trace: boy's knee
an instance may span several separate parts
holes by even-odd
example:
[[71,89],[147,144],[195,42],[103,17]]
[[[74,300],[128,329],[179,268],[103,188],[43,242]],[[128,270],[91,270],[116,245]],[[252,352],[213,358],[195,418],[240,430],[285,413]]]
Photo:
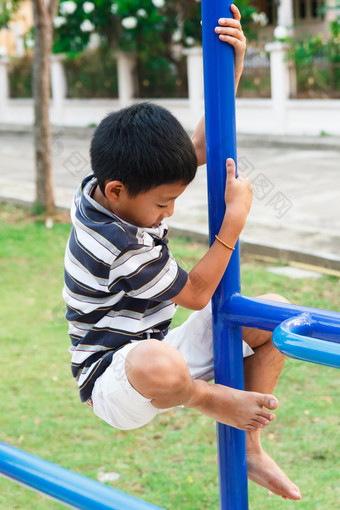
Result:
[[270,294],[265,294],[257,297],[259,297],[259,298],[271,301],[274,301],[286,303],[291,303],[286,298],[278,294],[272,293],[268,293]]
[[126,361],[126,370],[127,376],[131,384],[147,398],[154,398],[155,392],[170,391],[177,391],[185,385],[190,375],[184,359],[180,353],[174,348],[157,340],[150,339],[142,342],[129,352]]

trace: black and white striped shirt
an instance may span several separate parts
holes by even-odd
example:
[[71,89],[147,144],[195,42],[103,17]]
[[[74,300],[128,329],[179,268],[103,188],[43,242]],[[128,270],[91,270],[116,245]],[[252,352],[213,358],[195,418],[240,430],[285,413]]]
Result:
[[110,363],[114,352],[132,339],[139,340],[151,337],[162,340],[168,331],[177,306],[169,300],[181,291],[187,280],[187,273],[178,266],[167,246],[167,227],[163,222],[156,228],[139,228],[122,220],[93,200],[91,194],[97,182],[93,175],[86,177],[77,191],[71,211],[72,228],[65,255],[65,282],[63,294],[67,307],[66,318],[69,323],[69,333],[72,344],[69,349],[72,355],[71,368],[79,386],[81,400],[86,401],[91,395],[95,379],[100,376]]

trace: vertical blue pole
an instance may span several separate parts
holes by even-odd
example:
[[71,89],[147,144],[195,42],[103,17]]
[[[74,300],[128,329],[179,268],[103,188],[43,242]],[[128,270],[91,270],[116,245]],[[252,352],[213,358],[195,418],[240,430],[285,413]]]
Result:
[[[207,155],[209,217],[210,243],[213,243],[221,225],[225,210],[224,193],[226,178],[226,159],[231,156],[236,162],[236,141],[234,59],[233,48],[220,40],[214,31],[220,17],[232,17],[230,7],[232,0],[202,0],[203,59],[204,65],[205,115]],[[243,371],[242,340],[241,327],[222,322],[221,318],[225,301],[232,295],[240,292],[240,274],[239,247],[238,242],[226,272],[213,298],[213,317],[215,372],[216,383],[244,390]],[[246,453],[245,446],[245,432],[217,423],[217,430],[220,488],[220,510],[248,510]]]

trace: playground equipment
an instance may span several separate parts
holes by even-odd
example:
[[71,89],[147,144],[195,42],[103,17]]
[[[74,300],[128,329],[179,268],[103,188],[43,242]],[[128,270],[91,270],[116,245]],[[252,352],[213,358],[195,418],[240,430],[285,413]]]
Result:
[[161,509],[103,484],[95,481],[15,448],[0,442],[0,474],[28,487],[43,493],[73,508],[84,510],[161,510]]
[[[240,268],[239,247],[237,243],[226,272],[213,298],[213,314],[215,377],[217,383],[244,390],[241,325],[275,331],[273,337],[275,345],[285,354],[295,358],[340,368],[340,314],[286,304],[245,297],[240,294]],[[211,244],[219,230],[224,214],[224,191],[226,175],[225,164],[227,158],[231,157],[236,161],[236,144],[234,70],[233,48],[217,39],[214,29],[220,17],[231,17],[230,0],[202,0],[202,22],[207,154],[209,213],[210,240]],[[246,510],[248,506],[247,483],[247,470],[244,432],[221,424],[217,424],[220,490],[220,510]]]
[[[285,354],[294,358],[340,368],[340,314],[316,309],[246,297],[240,294],[240,270],[239,249],[238,242],[227,270],[213,298],[213,314],[215,370],[215,382],[243,390],[243,365],[241,325],[275,331],[273,335],[274,343]],[[218,39],[214,31],[219,17],[230,17],[231,0],[202,0],[202,16],[207,152],[210,242],[213,242],[221,224],[224,213],[225,162],[228,156],[236,159],[235,95],[234,86],[234,64],[232,48]],[[0,443],[0,474],[44,493],[72,507],[85,510],[145,510],[158,508],[12,447]],[[218,423],[217,427],[220,487],[220,510],[244,510],[248,508],[245,432]]]

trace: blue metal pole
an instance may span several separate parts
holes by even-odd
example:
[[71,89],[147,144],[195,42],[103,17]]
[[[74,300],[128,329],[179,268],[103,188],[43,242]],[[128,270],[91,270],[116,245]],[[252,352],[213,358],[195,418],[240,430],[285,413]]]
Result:
[[45,494],[71,507],[83,510],[160,510],[160,508],[142,501],[90,479],[8,445],[0,442],[0,474],[13,480]]
[[[214,28],[218,25],[218,19],[222,17],[232,17],[230,6],[232,2],[228,0],[202,0],[203,59],[204,65],[205,115],[207,155],[209,215],[210,242],[212,243],[221,225],[225,210],[224,193],[226,177],[226,160],[229,156],[236,161],[236,134],[234,68],[234,54],[231,46],[219,40]],[[229,264],[227,271],[214,295],[212,303],[213,307],[214,352],[215,362],[215,382],[221,384],[240,389],[244,389],[243,376],[242,339],[240,326],[231,324],[222,320],[222,313],[227,299],[232,295],[240,292],[240,273],[239,248],[238,243]],[[218,423],[217,430],[220,488],[220,509],[225,510],[246,510],[248,506],[246,456],[245,443],[245,432]]]
[[305,313],[309,313],[318,324],[314,327],[318,335],[321,330],[322,337],[329,340],[338,341],[340,334],[340,313],[336,312],[285,303],[250,297],[234,294],[228,301],[223,311],[223,320],[236,324],[256,328],[268,330],[273,330],[284,321],[292,317]]

